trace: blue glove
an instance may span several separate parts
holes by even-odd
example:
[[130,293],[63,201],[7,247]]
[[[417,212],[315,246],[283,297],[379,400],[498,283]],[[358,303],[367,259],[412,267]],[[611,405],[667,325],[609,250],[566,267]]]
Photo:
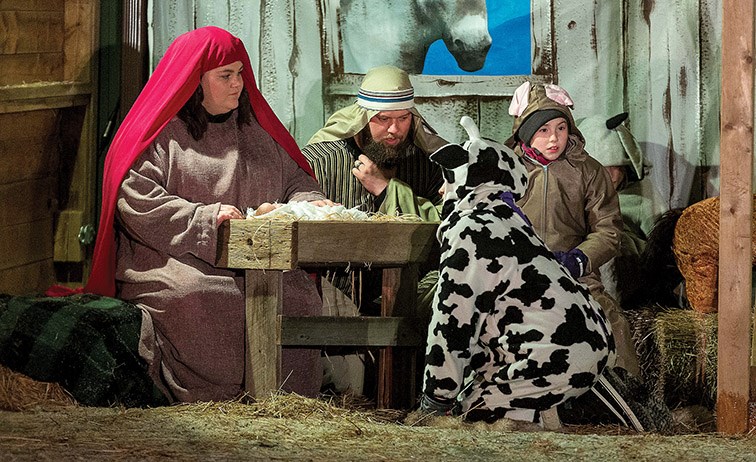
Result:
[[575,279],[577,279],[583,276],[587,273],[589,259],[580,249],[575,248],[567,252],[558,251],[554,252],[556,258],[570,273]]
[[441,416],[453,416],[459,414],[459,403],[455,400],[441,400],[433,398],[425,394],[423,394],[420,400],[420,411],[426,414]]

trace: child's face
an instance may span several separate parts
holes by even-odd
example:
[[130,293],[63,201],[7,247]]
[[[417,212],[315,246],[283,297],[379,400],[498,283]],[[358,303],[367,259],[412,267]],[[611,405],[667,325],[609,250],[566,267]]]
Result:
[[530,141],[530,146],[536,149],[547,159],[551,161],[555,160],[564,152],[568,140],[569,130],[566,118],[558,117],[547,122],[537,130]]

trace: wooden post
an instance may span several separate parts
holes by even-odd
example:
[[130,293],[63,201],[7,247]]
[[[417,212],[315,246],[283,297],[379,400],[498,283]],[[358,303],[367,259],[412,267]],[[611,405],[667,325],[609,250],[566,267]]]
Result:
[[245,391],[255,398],[264,399],[277,390],[280,383],[281,355],[281,347],[278,341],[279,335],[278,317],[282,312],[282,271],[247,270],[245,274],[246,284],[246,338]]
[[[415,384],[418,348],[404,348],[388,347],[382,349],[379,354],[378,403],[378,408],[409,409],[414,405],[416,389]],[[417,269],[415,265],[403,268],[385,268],[382,273],[382,297],[381,310],[382,316],[396,316],[417,319],[416,301],[417,287]]]
[[753,172],[754,72],[753,48],[754,40],[754,0],[723,0],[722,5],[723,18],[722,31],[722,84],[720,162],[721,166],[720,195],[719,285],[717,397],[717,431],[730,434],[748,432],[748,420],[751,340],[750,336],[751,278],[752,176]]

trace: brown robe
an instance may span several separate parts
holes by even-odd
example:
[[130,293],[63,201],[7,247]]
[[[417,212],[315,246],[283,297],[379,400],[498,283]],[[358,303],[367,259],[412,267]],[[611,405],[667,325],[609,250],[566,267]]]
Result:
[[[175,118],[167,125],[149,149],[138,158],[122,183],[117,204],[117,256],[116,279],[119,297],[137,303],[145,312],[140,349],[154,379],[173,400],[186,401],[231,399],[241,393],[244,375],[244,282],[241,272],[215,267],[217,239],[217,217],[221,204],[235,205],[243,214],[248,207],[258,207],[261,203],[322,199],[317,182],[298,166],[253,119],[252,124],[238,131],[235,115],[224,122],[211,123],[201,141],[195,141],[187,131],[183,122]],[[322,376],[318,360],[319,351],[284,350],[282,376],[292,375],[286,382],[288,389],[311,396],[318,392]],[[293,270],[284,276],[284,312],[288,314],[320,314],[322,304],[313,281],[302,270]]]

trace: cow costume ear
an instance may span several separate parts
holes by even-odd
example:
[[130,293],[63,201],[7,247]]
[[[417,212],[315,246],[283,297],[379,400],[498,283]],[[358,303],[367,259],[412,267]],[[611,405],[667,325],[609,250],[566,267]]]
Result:
[[[432,154],[430,159],[445,169],[451,170],[463,165],[469,163],[469,152],[465,147],[455,144],[447,144]],[[469,147],[469,144],[481,140],[480,132],[474,121],[468,116],[463,116],[460,121],[460,125],[466,130],[469,140],[464,146]]]
[[430,155],[430,160],[436,163],[445,169],[449,170],[454,169],[468,163],[468,151],[461,146],[456,144],[447,144]]
[[463,116],[460,121],[460,125],[467,131],[468,137],[470,141],[476,141],[481,139],[480,132],[477,126],[473,120],[468,116]]

